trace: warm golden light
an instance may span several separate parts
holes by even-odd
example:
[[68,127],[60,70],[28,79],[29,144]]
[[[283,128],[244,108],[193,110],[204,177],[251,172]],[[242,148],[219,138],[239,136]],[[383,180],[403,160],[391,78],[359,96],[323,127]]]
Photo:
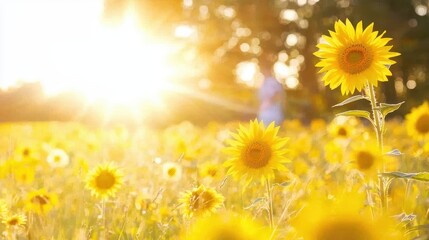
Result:
[[0,10],[3,24],[0,28],[0,33],[3,39],[0,43],[2,54],[0,84],[0,88],[7,88],[19,81],[40,81],[46,93],[52,95],[65,91],[73,91],[82,93],[91,101],[102,101],[112,104],[126,104],[140,102],[150,103],[159,101],[161,92],[167,88],[167,82],[172,76],[174,69],[168,61],[170,55],[174,50],[174,45],[170,43],[155,41],[145,34],[137,25],[137,18],[131,8],[127,13],[122,23],[116,26],[106,26],[101,19],[103,8],[103,0],[85,1],[66,0],[61,2],[39,1],[35,4],[28,1],[0,1]]

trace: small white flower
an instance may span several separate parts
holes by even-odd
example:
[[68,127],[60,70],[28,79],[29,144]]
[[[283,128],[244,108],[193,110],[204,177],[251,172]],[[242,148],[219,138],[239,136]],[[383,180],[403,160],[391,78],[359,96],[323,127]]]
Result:
[[47,161],[50,165],[50,166],[55,168],[64,167],[68,165],[69,163],[69,157],[67,153],[64,150],[60,149],[52,149],[49,153],[47,157]]

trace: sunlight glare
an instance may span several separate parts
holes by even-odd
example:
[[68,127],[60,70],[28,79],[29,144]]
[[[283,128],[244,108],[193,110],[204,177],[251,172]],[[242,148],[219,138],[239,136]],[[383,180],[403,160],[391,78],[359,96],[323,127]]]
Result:
[[1,1],[2,15],[0,33],[4,38],[0,43],[2,62],[0,68],[4,71],[0,77],[0,87],[6,89],[20,81],[29,82],[39,81],[47,95],[54,95],[67,91],[73,91],[84,94],[89,101],[104,101],[110,104],[126,104],[138,102],[147,103],[160,101],[160,94],[167,86],[167,82],[172,76],[173,67],[168,61],[169,55],[174,49],[174,45],[166,42],[154,41],[139,28],[136,14],[129,9],[122,23],[114,27],[102,24],[103,0],[92,1],[66,0],[60,3],[52,1],[39,1],[33,5],[31,1],[19,0],[16,1]]

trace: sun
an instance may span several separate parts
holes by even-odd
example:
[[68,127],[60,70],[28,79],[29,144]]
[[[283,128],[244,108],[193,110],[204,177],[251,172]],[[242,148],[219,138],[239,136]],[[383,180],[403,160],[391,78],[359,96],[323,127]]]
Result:
[[[116,25],[108,25],[103,19],[103,0],[87,1],[64,0],[60,3],[42,2],[35,4],[28,5],[28,12],[20,5],[13,2],[2,2],[0,6],[6,9],[0,20],[10,24],[0,31],[2,37],[1,48],[4,60],[0,77],[0,88],[7,88],[19,81],[30,82],[40,82],[45,92],[48,96],[56,95],[63,92],[73,92],[83,95],[89,103],[100,102],[110,105],[130,106],[137,103],[146,105],[159,104],[162,100],[162,95],[170,86],[169,81],[177,75],[174,71],[176,65],[171,63],[171,58],[177,48],[176,44],[166,39],[154,39],[144,31],[145,26],[141,22],[134,8],[130,5],[124,15],[122,22]],[[30,24],[27,19],[33,19]],[[79,18],[75,18],[78,12]]]

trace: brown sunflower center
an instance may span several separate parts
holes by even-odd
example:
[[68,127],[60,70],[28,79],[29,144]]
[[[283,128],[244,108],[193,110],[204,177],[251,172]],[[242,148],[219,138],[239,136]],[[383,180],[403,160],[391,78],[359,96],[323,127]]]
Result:
[[363,240],[361,239],[369,240],[374,240],[374,235],[369,227],[365,223],[365,222],[348,219],[338,218],[340,219],[334,219],[326,222],[319,226],[315,234],[315,238],[313,239],[320,240]]
[[337,134],[340,136],[346,137],[347,135],[347,131],[344,127],[340,127],[338,130]]
[[22,152],[23,156],[25,156],[26,157],[30,155],[30,150],[27,148],[25,148]]
[[46,196],[42,195],[38,195],[34,196],[31,200],[31,202],[35,204],[42,205],[48,204],[49,200],[50,199]]
[[211,168],[207,170],[207,174],[210,176],[215,177],[217,174],[217,170],[215,168]]
[[112,173],[108,172],[101,172],[95,179],[95,181],[97,188],[104,189],[110,189],[115,183],[115,177]]
[[214,237],[213,240],[238,240],[243,239],[243,236],[239,236],[241,235],[234,229],[226,227],[223,228],[216,232]]
[[426,114],[421,115],[417,120],[415,125],[416,129],[419,133],[424,134],[429,133],[429,114],[425,113]]
[[341,54],[339,58],[340,68],[344,71],[351,74],[357,74],[362,72],[369,68],[372,62],[373,58],[372,54],[366,46],[358,44],[347,47]]
[[243,160],[245,165],[250,168],[252,168],[256,169],[261,168],[267,165],[271,157],[271,150],[270,148],[266,143],[262,142],[251,142],[247,147],[244,152]]
[[174,168],[169,168],[167,172],[168,176],[172,177],[176,175],[176,169]]
[[8,220],[7,224],[13,226],[17,225],[19,222],[17,218],[13,218],[9,220]]
[[198,210],[210,208],[211,205],[214,199],[212,195],[208,192],[206,191],[202,191],[204,192],[193,192],[190,200],[190,204],[191,204],[190,208],[194,211],[198,211]]
[[357,153],[357,164],[359,169],[361,170],[365,170],[370,169],[373,165],[375,160],[374,156],[370,153],[365,151],[361,151]]

